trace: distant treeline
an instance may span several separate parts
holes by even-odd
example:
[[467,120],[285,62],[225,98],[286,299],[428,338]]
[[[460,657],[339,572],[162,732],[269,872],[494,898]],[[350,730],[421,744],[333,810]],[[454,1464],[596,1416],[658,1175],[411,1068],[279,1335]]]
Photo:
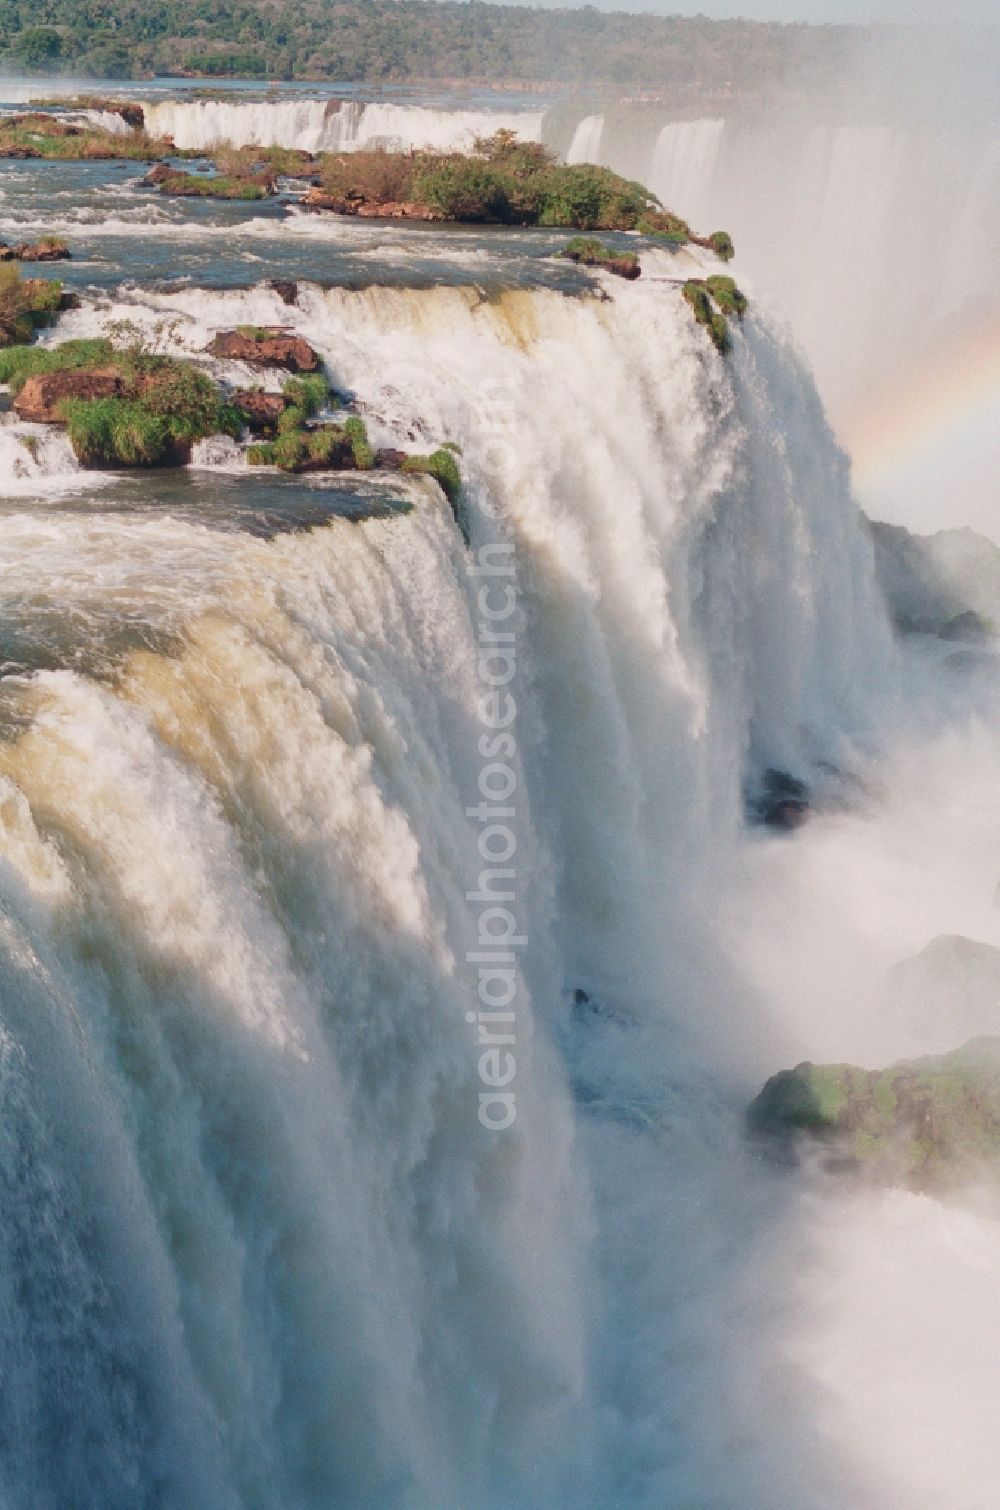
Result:
[[520,81],[529,86],[553,82],[613,86],[619,91],[675,88],[698,92],[767,92],[794,78],[799,86],[836,73],[851,45],[853,28],[606,13],[589,6],[576,11],[423,0],[207,0],[121,0],[0,0],[0,72],[123,78],[179,74],[287,79],[395,81]]

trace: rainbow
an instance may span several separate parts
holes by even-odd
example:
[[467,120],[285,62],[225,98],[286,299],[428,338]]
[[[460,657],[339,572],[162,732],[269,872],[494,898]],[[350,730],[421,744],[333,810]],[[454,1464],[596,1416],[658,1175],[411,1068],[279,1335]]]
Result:
[[982,447],[984,437],[995,434],[1000,406],[1000,313],[992,311],[989,317],[972,325],[963,322],[954,340],[941,347],[937,357],[896,375],[866,396],[863,410],[859,405],[842,417],[839,427],[852,460],[854,488],[863,496],[895,491],[919,480],[928,468],[938,465],[948,455]]

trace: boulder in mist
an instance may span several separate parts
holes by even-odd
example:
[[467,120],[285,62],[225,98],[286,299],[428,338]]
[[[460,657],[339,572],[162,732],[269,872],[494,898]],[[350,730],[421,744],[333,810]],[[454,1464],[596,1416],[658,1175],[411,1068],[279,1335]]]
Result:
[[900,1062],[879,1072],[844,1064],[817,1065],[807,1062],[771,1077],[747,1110],[747,1129],[751,1138],[776,1161],[794,1165],[811,1155],[828,1171],[853,1175],[873,1184],[896,1185],[928,1193],[941,1193],[1000,1174],[1000,1037],[976,1038],[952,1053]]

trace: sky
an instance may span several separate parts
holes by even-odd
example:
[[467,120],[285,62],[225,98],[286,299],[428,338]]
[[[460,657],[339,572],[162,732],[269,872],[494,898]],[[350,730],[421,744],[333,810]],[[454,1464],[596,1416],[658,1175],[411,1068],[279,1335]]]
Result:
[[[1000,0],[927,0],[593,0],[600,10],[645,11],[661,14],[703,15],[718,19],[740,16],[756,20],[824,22],[955,22],[1000,24]],[[572,0],[521,0],[521,3],[538,4],[551,8],[577,8]]]

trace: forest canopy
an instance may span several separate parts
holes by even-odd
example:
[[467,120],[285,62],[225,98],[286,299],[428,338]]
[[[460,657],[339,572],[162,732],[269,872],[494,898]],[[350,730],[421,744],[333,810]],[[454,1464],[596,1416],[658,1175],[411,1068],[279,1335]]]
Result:
[[127,79],[166,75],[351,81],[472,81],[611,85],[621,89],[681,87],[703,92],[765,91],[835,71],[849,49],[854,28],[604,13],[590,5],[578,10],[551,10],[444,0],[244,0],[232,5],[223,0],[123,0],[0,0],[0,72],[69,75]]

